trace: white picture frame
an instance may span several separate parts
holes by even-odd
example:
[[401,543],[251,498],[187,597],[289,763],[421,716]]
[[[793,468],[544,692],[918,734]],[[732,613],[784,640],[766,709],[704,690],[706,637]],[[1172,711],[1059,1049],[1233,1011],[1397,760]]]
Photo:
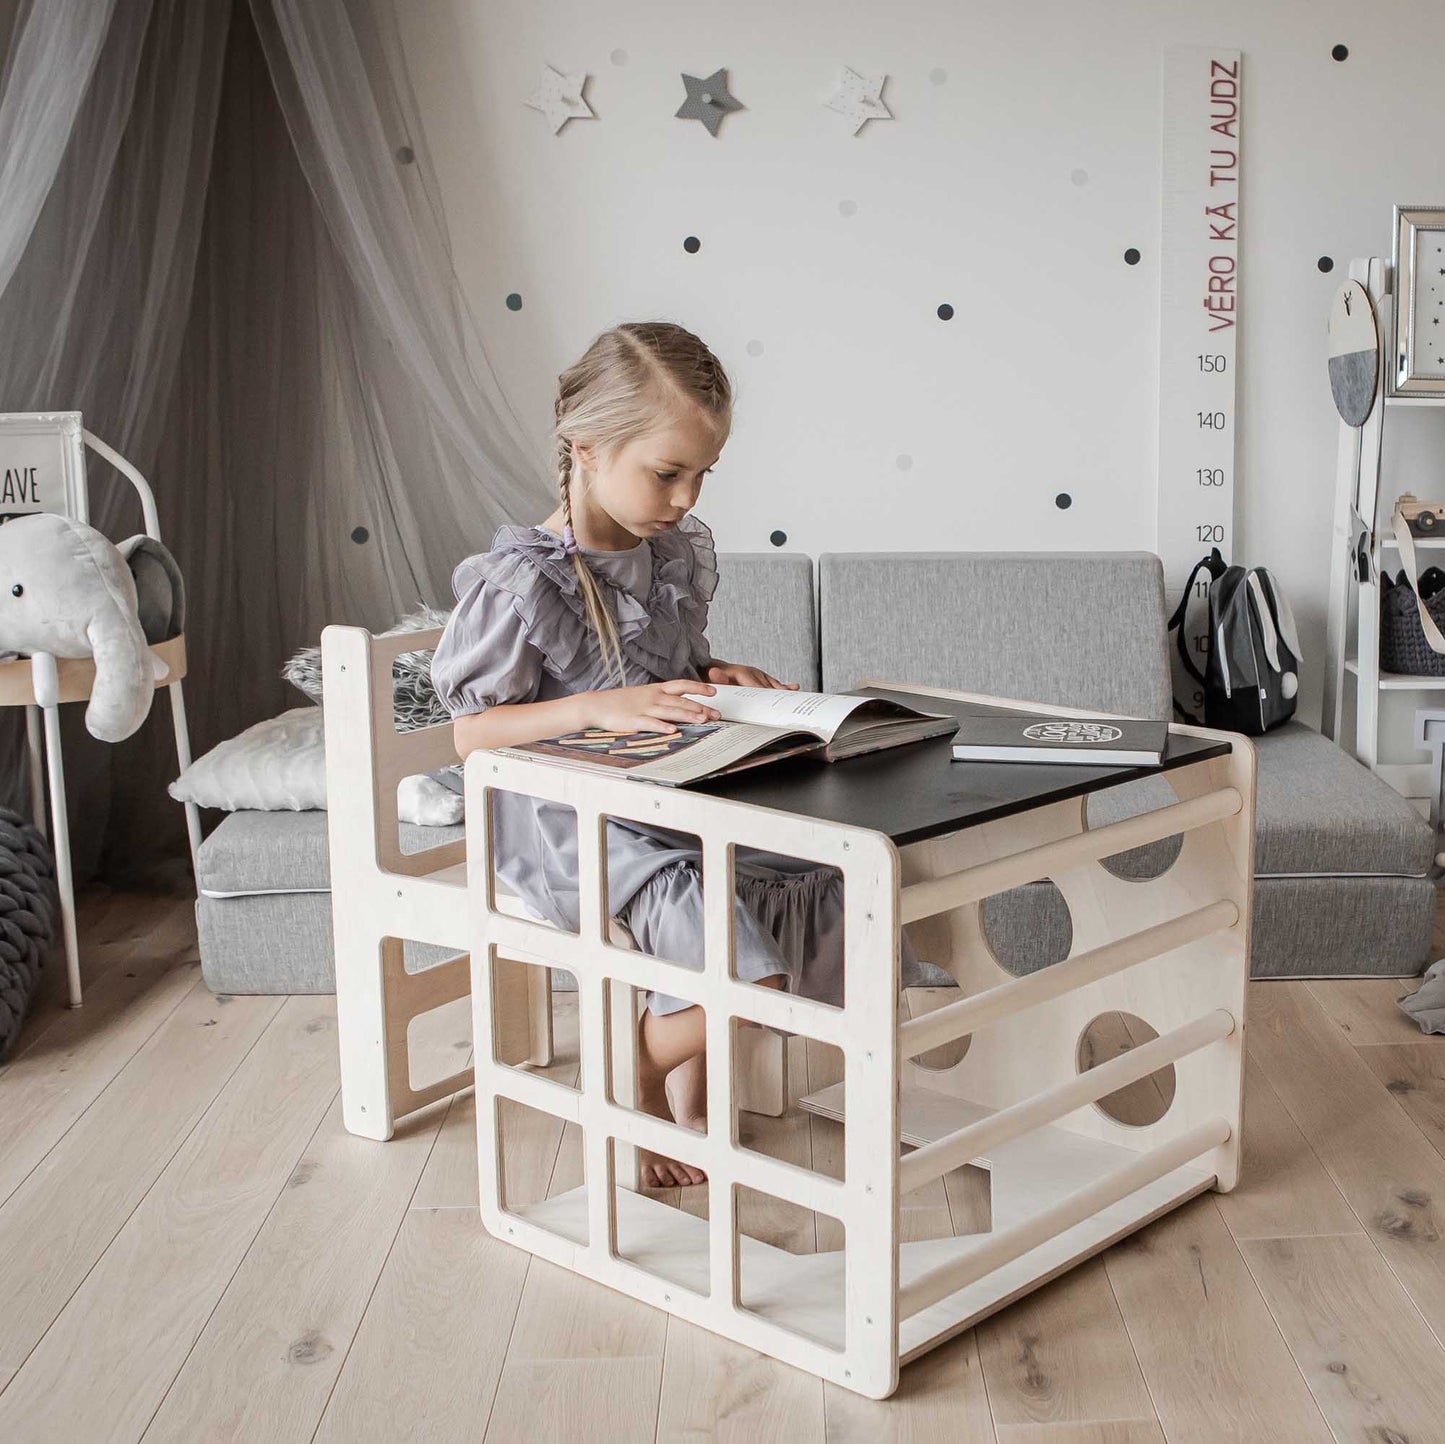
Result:
[[56,513],[89,524],[82,417],[79,411],[0,414],[0,519],[38,512]]
[[[1393,321],[1393,357],[1388,395],[1403,397],[1445,397],[1445,206],[1396,205],[1393,209],[1392,263]],[[1441,327],[1438,334],[1427,335],[1424,311],[1436,307],[1440,310],[1439,318],[1427,318]],[[1437,256],[1430,253],[1431,246],[1441,253]]]

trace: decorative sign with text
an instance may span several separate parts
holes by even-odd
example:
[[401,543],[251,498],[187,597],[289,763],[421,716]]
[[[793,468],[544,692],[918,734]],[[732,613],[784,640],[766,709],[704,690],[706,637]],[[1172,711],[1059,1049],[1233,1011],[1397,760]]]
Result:
[[79,412],[0,414],[0,519],[37,512],[55,512],[88,522],[82,419]]
[[[1194,564],[1216,546],[1228,562],[1233,544],[1236,459],[1236,339],[1239,315],[1241,107],[1241,52],[1203,47],[1167,48],[1163,60],[1162,214],[1161,221],[1161,323],[1158,506],[1155,549],[1162,559],[1171,606]],[[1209,644],[1203,607],[1209,578],[1201,573],[1185,624],[1185,643],[1202,672]],[[1172,652],[1176,697],[1190,713],[1201,714],[1203,695]]]

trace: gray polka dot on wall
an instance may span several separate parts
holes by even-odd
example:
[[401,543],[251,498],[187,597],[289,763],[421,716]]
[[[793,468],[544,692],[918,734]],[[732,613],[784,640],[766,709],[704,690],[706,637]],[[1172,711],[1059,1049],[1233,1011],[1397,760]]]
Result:
[[936,86],[942,85],[946,83],[948,78],[948,72],[943,68],[939,67],[930,71],[929,78],[930,82]]
[[746,348],[747,354],[754,357],[761,356],[764,352],[764,345],[762,341],[754,339],[747,342]]
[[858,207],[857,202],[851,199],[844,199],[839,202],[838,207],[840,215],[847,217],[852,217],[857,213]]
[[913,458],[907,454],[900,454],[896,459],[896,467],[901,472],[906,472],[912,469],[913,463]]
[[1070,175],[1070,181],[1076,187],[1082,187],[1088,184],[1089,179],[1089,175],[1087,171],[1083,169],[1074,169]]
[[622,67],[628,63],[628,54],[626,50],[618,48],[612,51],[610,57],[611,63],[615,66]]

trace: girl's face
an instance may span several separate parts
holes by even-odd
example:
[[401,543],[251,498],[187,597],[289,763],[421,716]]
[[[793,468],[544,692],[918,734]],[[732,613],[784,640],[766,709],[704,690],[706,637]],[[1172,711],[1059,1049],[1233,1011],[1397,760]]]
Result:
[[[705,476],[714,466],[727,439],[696,410],[653,432],[634,438],[603,463],[594,447],[579,445],[574,450],[586,474],[581,500],[590,521],[606,526],[606,517],[636,539],[660,534],[676,525],[695,505]],[[599,508],[605,517],[595,515]]]

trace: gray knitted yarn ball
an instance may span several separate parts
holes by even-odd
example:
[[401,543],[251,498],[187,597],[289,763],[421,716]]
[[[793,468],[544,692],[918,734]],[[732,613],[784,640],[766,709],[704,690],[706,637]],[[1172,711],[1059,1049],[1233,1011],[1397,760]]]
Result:
[[53,852],[37,828],[12,809],[0,807],[0,1063],[5,1060],[19,1035],[26,1012],[39,985],[47,950],[58,926],[59,911]]

